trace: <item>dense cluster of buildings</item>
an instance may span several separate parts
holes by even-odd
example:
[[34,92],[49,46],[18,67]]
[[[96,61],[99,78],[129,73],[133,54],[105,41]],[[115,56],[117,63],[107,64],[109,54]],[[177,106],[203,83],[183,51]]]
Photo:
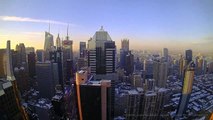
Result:
[[192,54],[192,50],[186,50],[184,55],[173,57],[167,48],[163,48],[162,54],[156,53],[150,53],[146,51],[139,52],[129,49],[130,40],[126,38],[121,40],[121,48],[118,53],[115,43],[107,32],[102,27],[86,42],[80,42],[79,47],[79,54],[76,58],[73,53],[73,42],[69,37],[67,27],[67,35],[63,41],[58,34],[55,46],[53,36],[50,32],[45,32],[45,36],[44,49],[38,49],[36,50],[32,47],[27,47],[22,43],[18,44],[14,50],[10,50],[10,41],[8,41],[6,49],[0,49],[0,115],[0,119],[5,120],[9,119],[16,120],[26,119],[38,120],[67,119],[78,120],[143,120],[174,119],[209,119],[213,109],[213,93],[212,89],[213,71],[213,62],[205,60],[205,57],[200,55],[196,56]]

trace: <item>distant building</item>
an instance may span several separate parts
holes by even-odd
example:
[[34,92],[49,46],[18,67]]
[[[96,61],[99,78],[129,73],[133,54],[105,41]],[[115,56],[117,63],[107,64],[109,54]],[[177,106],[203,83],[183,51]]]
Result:
[[187,65],[186,63],[187,66],[192,60],[192,56],[193,58],[192,54],[192,50],[186,50],[185,53],[185,59],[187,62],[186,61]]
[[32,79],[36,74],[35,68],[36,60],[36,54],[34,52],[30,52],[27,56],[28,56],[28,67],[29,71],[29,75]]
[[17,56],[18,58],[17,57],[18,66],[16,67],[19,67],[23,64],[21,63],[26,63],[26,59],[27,61],[26,56],[26,52],[24,43],[20,43],[19,45],[16,45]]
[[36,53],[36,59],[37,57],[36,61],[39,62],[44,62],[44,50],[37,50]]
[[159,87],[166,87],[167,75],[168,69],[167,71],[168,67],[168,66],[166,62],[162,62],[154,61],[153,64],[153,80],[154,78],[156,82],[156,86]]
[[56,48],[58,49],[62,47],[61,38],[60,40],[59,33],[56,39]]
[[163,59],[166,61],[164,62],[168,62],[169,56],[168,48],[163,48]]
[[38,83],[38,89],[40,93],[41,97],[46,98],[47,98],[51,99],[55,94],[55,87],[58,83],[59,84],[58,68],[58,64],[56,63],[44,62],[42,63],[36,63],[36,75],[37,75],[36,79]]
[[121,49],[125,51],[129,51],[129,39],[122,39],[121,42]]
[[67,30],[67,34],[66,39],[62,41],[62,45],[63,59],[63,69],[64,77],[65,81],[69,83],[71,78],[72,77],[74,76],[74,72],[73,61],[73,41],[69,39],[68,32],[68,27]]
[[78,111],[78,119],[81,120],[113,120],[114,116],[114,84],[110,81],[112,80],[107,80],[95,81],[91,80],[92,78],[93,77],[89,77],[87,71],[80,71],[76,73],[76,89],[77,93]]
[[51,47],[53,47],[54,46],[53,35],[48,32],[45,32],[45,37],[44,50],[45,56],[44,54],[45,59],[43,60],[49,60],[49,52],[51,51]]
[[150,60],[144,60],[144,65],[143,68],[144,66],[143,70],[145,70],[145,78],[153,78],[153,60],[149,59]]
[[126,71],[126,75],[129,75],[133,73],[134,69],[134,56],[131,52],[130,50],[127,55],[125,57],[125,65],[124,70]]
[[86,42],[80,42],[80,48],[79,46],[80,49],[79,50],[80,58],[86,58],[87,55]]

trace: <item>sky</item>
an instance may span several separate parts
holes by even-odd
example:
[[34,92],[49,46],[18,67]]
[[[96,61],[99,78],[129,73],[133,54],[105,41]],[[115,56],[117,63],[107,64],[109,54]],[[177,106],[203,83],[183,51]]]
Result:
[[14,48],[16,44],[24,43],[26,47],[34,47],[37,49],[43,49],[44,43],[44,32],[48,30],[50,22],[50,31],[54,36],[55,40],[59,32],[61,38],[65,38],[67,26],[69,23],[69,37],[73,40],[75,49],[77,50],[79,46],[79,42],[83,41],[87,42],[88,39],[94,35],[96,31],[100,29],[101,25],[109,33],[111,37],[116,43],[119,50],[121,39],[126,38],[130,39],[130,49],[160,49],[164,47],[171,49],[194,49],[202,51],[213,51],[213,0],[55,0],[57,1],[49,0],[0,0],[0,48],[5,48],[7,40],[11,40],[12,48]]

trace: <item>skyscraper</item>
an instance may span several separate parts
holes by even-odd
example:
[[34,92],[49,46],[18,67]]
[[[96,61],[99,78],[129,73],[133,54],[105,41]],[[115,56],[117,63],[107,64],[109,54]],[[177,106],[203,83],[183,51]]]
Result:
[[178,110],[176,116],[179,117],[183,115],[186,111],[188,106],[188,104],[192,90],[193,83],[194,77],[194,71],[195,65],[193,61],[191,61],[187,66],[185,72],[183,84],[181,99],[180,98]]
[[73,66],[73,41],[69,39],[68,32],[68,26],[67,29],[67,35],[65,40],[63,42],[62,40],[62,45],[63,49],[62,47],[63,57],[63,69],[64,77],[66,82],[69,82],[71,77],[72,76],[74,75],[73,70],[74,69]]
[[54,46],[53,37],[53,35],[48,32],[45,32],[45,41],[44,46],[45,56],[45,60],[49,60],[49,52],[51,51],[51,47]]
[[[10,42],[8,39],[7,44],[7,46],[5,60],[6,58],[6,63],[3,63],[3,69],[5,66],[6,70],[6,78],[3,78],[4,80],[0,82],[0,107],[1,105],[0,109],[5,109],[2,111],[5,111],[8,116],[9,119],[21,119],[26,120],[27,118],[28,117],[24,114],[24,110],[22,106],[21,107],[19,91],[17,86],[17,82],[13,73],[12,60],[12,56],[10,46]],[[12,103],[13,105],[14,106],[10,107]],[[2,88],[4,89],[1,89]],[[6,100],[7,99],[9,100]]]
[[153,78],[154,78],[156,82],[156,86],[159,87],[166,87],[167,75],[168,70],[168,66],[166,62],[161,62],[155,61],[153,64]]
[[36,61],[39,62],[44,62],[44,50],[36,50],[36,59],[37,57]]
[[55,92],[55,86],[59,83],[58,68],[58,64],[56,63],[46,62],[42,62],[44,63],[36,63],[36,71],[37,79],[36,77],[38,84],[38,90],[40,91],[40,95],[45,98],[49,98],[50,99],[54,96]]
[[80,42],[80,48],[79,55],[80,53],[80,58],[85,58],[87,54],[86,49],[86,42]]
[[186,66],[187,65],[192,61],[192,50],[186,50],[185,53],[185,59],[187,62]]
[[114,40],[113,42],[107,31],[104,31],[103,27],[101,27],[101,29],[94,34],[93,38],[88,41],[88,66],[92,67],[91,68],[91,72],[96,74],[96,76],[98,75],[102,75],[102,79],[104,75],[105,76],[106,76],[112,73],[115,73],[115,62],[116,48]]
[[56,46],[57,48],[61,48],[61,40],[59,36],[59,33],[56,39]]
[[125,51],[129,51],[129,39],[122,39],[121,42],[121,49]]
[[125,57],[125,65],[124,69],[126,73],[127,76],[133,73],[134,69],[134,56],[131,52],[130,50],[127,55]]
[[126,57],[129,52],[129,40],[127,39],[122,39],[121,42],[120,56],[120,67],[125,69],[126,63]]
[[22,63],[26,63],[26,52],[24,43],[20,43],[19,45],[16,45],[17,57],[17,65],[19,65],[15,67],[18,67],[22,66]]
[[145,70],[145,78],[153,78],[153,60],[150,59],[146,60],[145,58],[144,63],[143,70]]
[[163,48],[163,57],[166,63],[167,62],[168,62],[169,53],[168,52],[168,48]]
[[29,75],[32,79],[36,74],[35,68],[36,60],[36,56],[34,52],[30,52],[28,55],[28,65],[29,71]]

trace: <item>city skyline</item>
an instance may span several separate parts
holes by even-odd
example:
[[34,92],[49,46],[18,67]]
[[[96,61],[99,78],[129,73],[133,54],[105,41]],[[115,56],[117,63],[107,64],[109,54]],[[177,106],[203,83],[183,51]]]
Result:
[[44,32],[48,31],[50,22],[50,33],[54,35],[54,44],[58,33],[65,39],[67,27],[69,23],[69,35],[71,40],[73,40],[73,47],[76,52],[78,50],[80,40],[86,42],[93,35],[93,31],[97,31],[103,24],[105,30],[107,30],[115,42],[119,50],[121,39],[128,38],[131,42],[130,49],[160,49],[164,47],[171,49],[178,49],[178,50],[191,48],[202,51],[208,51],[213,50],[212,46],[213,40],[213,22],[211,22],[213,19],[213,8],[211,7],[213,4],[212,0],[205,0],[201,2],[200,0],[178,1],[169,1],[165,0],[159,1],[141,1],[137,0],[133,2],[127,1],[107,1],[103,0],[81,1],[66,1],[62,2],[42,1],[26,1],[22,2],[14,1],[1,1],[0,4],[0,48],[4,48],[6,47],[4,43],[8,40],[11,40],[12,48],[15,48],[16,44],[24,43],[26,47],[31,46],[35,47],[37,49],[43,49],[44,43]]

